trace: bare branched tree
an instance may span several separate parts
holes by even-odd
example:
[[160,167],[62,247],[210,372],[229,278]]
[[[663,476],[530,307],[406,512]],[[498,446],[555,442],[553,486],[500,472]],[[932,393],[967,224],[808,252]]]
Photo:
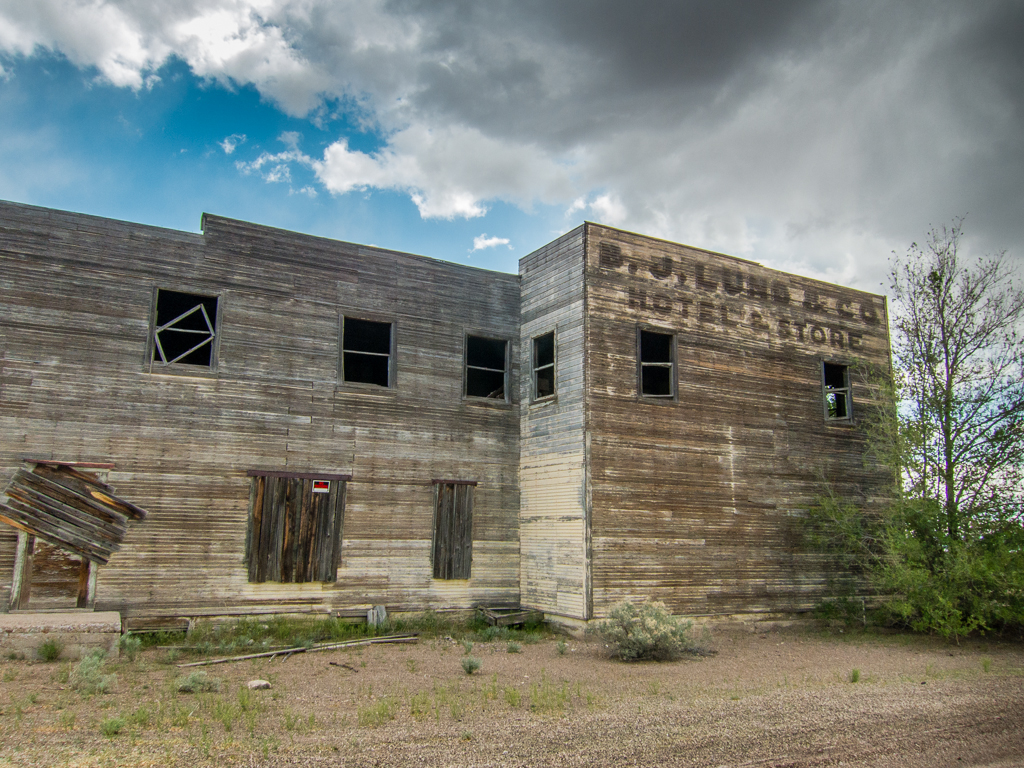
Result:
[[963,220],[957,218],[951,226],[932,230],[923,246],[914,243],[904,257],[896,256],[889,283],[895,303],[893,353],[895,366],[902,380],[899,415],[902,428],[904,492],[915,498],[935,503],[945,534],[955,541],[979,535],[992,524],[1021,516],[1024,485],[1024,352],[1021,335],[1024,324],[1024,292],[1015,281],[1012,267],[1003,252],[968,262],[960,252]]

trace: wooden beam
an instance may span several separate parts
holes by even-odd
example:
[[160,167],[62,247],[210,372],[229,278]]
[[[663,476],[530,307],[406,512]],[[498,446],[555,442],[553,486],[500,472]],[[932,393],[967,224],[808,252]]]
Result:
[[33,556],[35,537],[27,533],[19,531],[9,606],[11,610],[26,610],[30,601]]

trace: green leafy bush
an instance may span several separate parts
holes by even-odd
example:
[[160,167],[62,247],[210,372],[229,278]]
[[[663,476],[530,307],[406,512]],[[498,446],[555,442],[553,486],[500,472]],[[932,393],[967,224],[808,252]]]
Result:
[[613,607],[608,620],[598,623],[593,630],[613,648],[613,655],[624,661],[647,660],[662,661],[676,659],[687,654],[701,653],[701,648],[692,635],[692,622],[670,615],[662,602],[648,602],[637,605],[627,601]]
[[873,580],[878,591],[885,596],[881,603],[883,615],[890,623],[955,639],[975,631],[1017,629],[1024,628],[1024,537],[1019,530],[1003,530],[966,540],[953,540],[946,536],[929,537],[922,526],[904,523],[890,525],[885,538],[885,556],[873,567]]
[[481,668],[481,660],[478,658],[470,656],[465,656],[461,661],[462,667],[467,675],[471,675]]
[[[809,544],[828,558],[832,571],[846,574],[845,579],[830,581],[831,596],[816,607],[818,619],[861,624],[877,623],[957,639],[973,632],[1018,630],[1024,627],[1024,530],[1011,511],[1000,510],[986,518],[978,517],[955,537],[950,535],[939,503],[925,499],[896,499],[881,513],[870,517],[854,507],[840,507],[827,497],[809,514]],[[875,607],[869,610],[865,595],[873,594]]]

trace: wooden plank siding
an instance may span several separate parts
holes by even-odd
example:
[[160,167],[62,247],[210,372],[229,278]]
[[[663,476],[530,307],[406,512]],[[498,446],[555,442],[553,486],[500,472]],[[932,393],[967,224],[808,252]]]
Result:
[[[520,511],[522,606],[577,619],[588,619],[588,588],[586,454],[584,375],[584,229],[580,227],[521,260],[522,302],[520,345],[522,352],[520,387],[521,413],[521,507]],[[555,395],[549,399],[532,402],[531,347],[533,338],[551,331],[555,332]]]
[[[151,515],[130,528],[122,547],[99,572],[95,606],[134,615],[181,615],[282,610],[350,610],[381,603],[394,610],[519,604],[519,419],[517,390],[508,403],[467,400],[461,393],[466,333],[509,340],[512,382],[519,376],[519,277],[204,215],[202,234],[184,233],[10,203],[0,205],[0,480],[5,484],[28,456],[65,461],[113,461],[108,482]],[[244,552],[253,469],[353,476],[346,489],[340,562],[337,582],[249,583]],[[148,361],[155,288],[219,297],[215,370],[179,365],[161,369]],[[474,481],[472,578],[450,582],[431,578],[432,478]],[[342,315],[394,323],[394,388],[385,389],[339,382],[339,329]],[[15,536],[0,530],[0,589],[9,589]]]
[[[620,599],[663,600],[677,613],[706,615],[803,610],[818,600],[826,583],[820,560],[800,545],[801,520],[828,483],[843,497],[873,510],[892,485],[886,470],[867,461],[860,418],[875,396],[858,363],[889,366],[885,298],[767,269],[755,263],[588,223],[521,259],[519,275],[503,274],[206,215],[196,235],[0,201],[0,488],[31,460],[113,463],[104,480],[150,515],[129,527],[120,548],[98,572],[94,605],[138,618],[305,611],[354,613],[380,603],[392,611],[515,605],[570,619],[601,618]],[[202,297],[217,325],[209,366],[153,364],[151,328],[158,291]],[[344,381],[341,364],[342,318],[392,327],[387,387]],[[507,400],[464,397],[466,335],[507,341]],[[823,362],[850,367],[853,419],[826,419],[822,386]],[[259,495],[260,477],[304,479],[264,483],[265,489],[292,488],[266,538],[250,538],[250,499]],[[336,500],[341,550],[326,548],[328,516],[303,514],[313,479],[341,482]],[[554,395],[533,397],[533,339],[554,333]],[[15,559],[16,531],[0,525],[0,605],[7,605]],[[41,551],[39,599],[57,599],[68,568]],[[441,517],[444,543],[434,547],[438,484],[452,485],[452,531]],[[658,378],[673,370],[673,388],[657,397],[641,396],[640,368]],[[639,360],[638,339],[664,344],[672,359]],[[252,568],[246,542],[266,556],[268,568]],[[336,581],[304,581],[336,567]],[[436,550],[447,563],[434,579]]]
[[[805,610],[820,598],[826,580],[816,558],[799,545],[800,520],[829,482],[841,494],[872,508],[892,485],[886,470],[865,460],[865,437],[856,422],[826,422],[822,403],[822,360],[851,366],[861,361],[888,369],[889,355],[885,298],[770,270],[747,261],[590,224],[586,225],[587,423],[592,502],[591,531],[594,616],[603,616],[619,600],[663,600],[674,612],[695,615]],[[638,395],[637,324],[675,335],[679,387],[675,398],[646,398]],[[855,417],[873,402],[873,392],[867,381],[851,368]]]

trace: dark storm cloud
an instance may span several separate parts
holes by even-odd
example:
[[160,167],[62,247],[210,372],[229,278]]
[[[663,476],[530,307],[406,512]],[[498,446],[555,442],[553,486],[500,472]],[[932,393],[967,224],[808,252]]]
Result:
[[974,17],[961,34],[954,38],[946,50],[936,53],[934,65],[941,72],[952,93],[951,98],[963,119],[963,141],[971,147],[947,172],[949,191],[943,196],[959,203],[962,213],[969,213],[966,229],[984,250],[1010,249],[1016,257],[1024,259],[1024,101],[1024,4],[1012,3],[998,6],[982,5],[988,12]]
[[421,111],[475,124],[500,134],[531,133],[534,139],[566,146],[637,121],[658,125],[677,121],[679,116],[741,98],[744,92],[763,82],[760,64],[788,54],[807,39],[816,40],[835,12],[815,2],[797,0],[769,4],[726,2],[625,4],[618,2],[511,3],[452,3],[394,2],[387,9],[421,26],[421,57],[411,89],[412,101]]

